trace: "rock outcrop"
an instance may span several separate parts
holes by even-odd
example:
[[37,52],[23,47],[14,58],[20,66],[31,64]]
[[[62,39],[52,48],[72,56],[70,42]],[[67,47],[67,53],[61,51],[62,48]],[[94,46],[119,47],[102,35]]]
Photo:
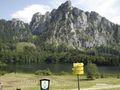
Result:
[[90,48],[103,45],[104,46],[111,45],[109,46],[115,45],[119,45],[120,43],[120,26],[115,24],[111,22],[105,18],[101,16],[97,13],[92,11],[93,12],[84,12],[84,11],[72,6],[70,1],[68,1],[64,3],[56,9],[52,10],[50,13],[48,12],[44,15],[42,15],[39,13],[34,14],[34,15],[30,24],[31,29],[34,34],[41,35],[41,36],[45,35],[47,35],[43,37],[46,38],[46,42],[51,43],[53,43],[57,45],[64,44],[68,45],[68,47],[77,48],[81,50],[85,49],[86,48]]
[[3,19],[1,19],[0,22],[0,34],[2,39],[3,37],[7,40],[24,40],[29,37],[29,36],[31,32],[29,28],[29,25],[25,23],[24,22],[19,20],[20,19],[14,19],[7,21]]

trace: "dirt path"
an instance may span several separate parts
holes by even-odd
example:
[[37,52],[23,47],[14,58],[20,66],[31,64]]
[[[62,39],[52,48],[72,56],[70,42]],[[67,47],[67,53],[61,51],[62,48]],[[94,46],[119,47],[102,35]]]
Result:
[[[116,85],[104,84],[96,84],[95,86],[88,88],[83,88],[79,90],[98,90],[105,89],[118,88],[118,90],[120,90],[120,85]],[[78,89],[74,89],[72,90],[76,90]]]

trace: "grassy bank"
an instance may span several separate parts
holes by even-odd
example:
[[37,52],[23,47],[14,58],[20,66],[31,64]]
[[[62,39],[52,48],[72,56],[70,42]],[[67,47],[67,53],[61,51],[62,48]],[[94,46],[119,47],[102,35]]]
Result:
[[[76,78],[77,80],[76,76],[70,75],[62,75],[58,76],[60,75],[44,76],[40,76],[32,74],[26,74],[20,73],[14,74],[16,73],[10,73],[12,74],[7,74],[3,76],[0,77],[0,80],[3,85],[3,90],[16,90],[16,88],[21,88],[21,90],[39,90],[40,86],[39,88],[39,80],[45,78],[50,79],[50,90],[65,90],[76,89],[77,87],[77,82]],[[111,77],[107,78],[98,79],[89,81],[90,80],[86,80],[86,77],[82,76],[81,75],[81,79],[80,84],[81,88],[86,88],[91,87],[97,84],[105,84],[120,85],[120,79]],[[112,90],[120,90],[118,89],[109,89]]]

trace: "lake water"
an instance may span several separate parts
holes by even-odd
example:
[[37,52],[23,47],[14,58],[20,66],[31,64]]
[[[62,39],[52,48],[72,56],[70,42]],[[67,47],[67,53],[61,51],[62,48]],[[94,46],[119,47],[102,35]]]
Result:
[[[8,68],[12,70],[11,71],[17,70],[15,71],[24,72],[22,71],[27,72],[35,72],[35,71],[40,69],[41,70],[47,69],[48,68],[53,72],[58,73],[63,71],[71,73],[72,71],[72,64],[49,64],[41,63],[43,64],[38,64],[34,65],[36,64],[30,65],[18,65],[14,66],[12,65]],[[113,66],[98,66],[99,71],[102,73],[120,73],[120,66],[115,66],[117,67]]]

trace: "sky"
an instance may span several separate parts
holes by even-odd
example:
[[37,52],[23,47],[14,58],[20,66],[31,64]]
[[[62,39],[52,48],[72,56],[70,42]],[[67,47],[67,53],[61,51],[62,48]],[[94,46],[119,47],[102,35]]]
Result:
[[[1,0],[0,5],[0,19],[12,20],[10,19],[15,18],[17,18],[27,23],[29,23],[30,22],[33,15],[34,14],[37,12],[40,12],[41,14],[45,14],[45,12],[49,11],[49,12],[53,9],[55,9],[59,7],[62,3],[66,2],[66,0]],[[115,24],[119,24],[120,26],[120,0],[71,0],[72,4],[72,6],[76,7],[82,10],[92,12],[90,11],[94,11],[98,13],[102,16],[107,18],[109,20],[115,23]]]

